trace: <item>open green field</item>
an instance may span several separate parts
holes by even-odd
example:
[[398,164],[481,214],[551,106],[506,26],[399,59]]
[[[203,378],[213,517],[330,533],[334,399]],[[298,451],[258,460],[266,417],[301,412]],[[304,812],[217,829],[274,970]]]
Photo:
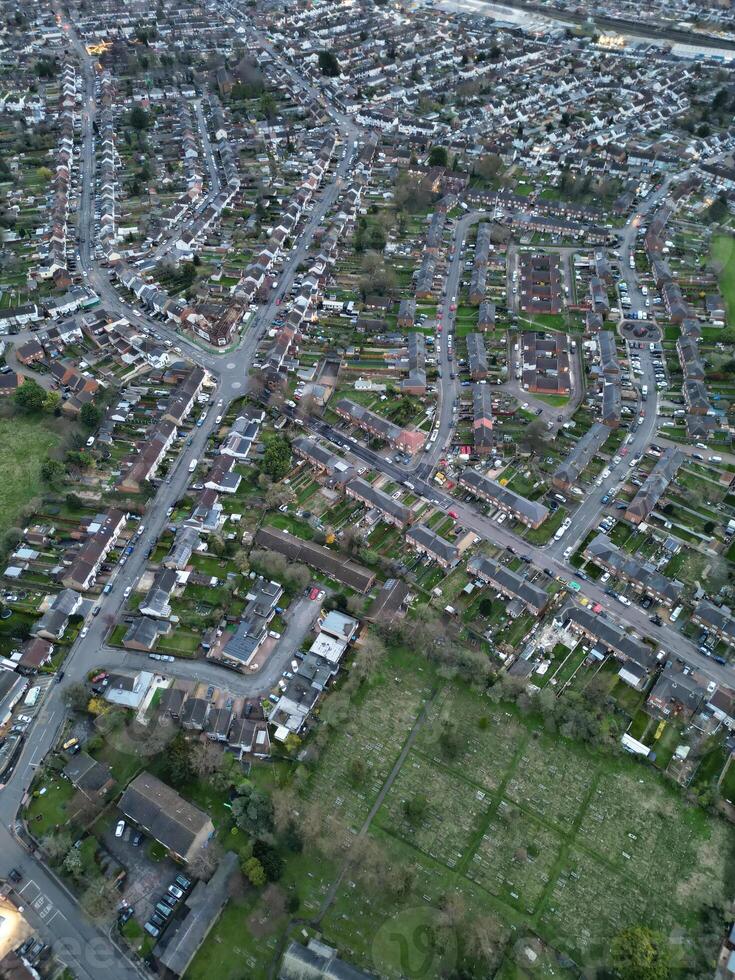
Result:
[[711,258],[722,267],[718,277],[721,291],[726,303],[727,313],[727,322],[729,326],[735,326],[735,237],[730,235],[718,235],[713,238],[711,252]]
[[4,476],[0,485],[0,532],[14,525],[21,509],[39,494],[41,487],[40,466],[59,441],[59,437],[47,428],[44,419],[37,420],[15,417],[11,419],[0,419],[0,467]]

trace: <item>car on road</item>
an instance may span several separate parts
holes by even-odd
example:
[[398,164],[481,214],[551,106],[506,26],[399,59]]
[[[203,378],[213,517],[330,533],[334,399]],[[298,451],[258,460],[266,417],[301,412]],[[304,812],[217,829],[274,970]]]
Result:
[[115,838],[122,838],[124,831],[125,831],[126,823],[124,819],[118,820],[115,830]]
[[580,592],[581,588],[580,584],[575,581],[571,580],[571,581],[567,582],[567,588],[571,590],[576,592]]
[[132,588],[133,587],[129,586],[125,588],[124,592],[124,596],[126,599],[130,595],[132,591]]
[[632,604],[630,599],[622,595],[617,594],[616,597],[618,601],[622,604],[626,606],[630,606]]
[[84,626],[81,630],[79,635],[81,639],[82,638],[86,637],[89,631],[89,627],[88,626]]
[[458,514],[456,511],[452,510],[448,510],[448,516],[454,520],[458,520]]

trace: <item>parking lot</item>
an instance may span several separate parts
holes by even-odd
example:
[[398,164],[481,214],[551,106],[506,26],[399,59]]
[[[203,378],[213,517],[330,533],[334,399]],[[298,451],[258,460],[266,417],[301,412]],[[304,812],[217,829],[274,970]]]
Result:
[[110,820],[109,825],[102,836],[102,842],[112,855],[127,871],[126,885],[122,893],[122,899],[134,909],[135,918],[143,925],[149,918],[155,904],[179,871],[179,867],[167,857],[157,860],[150,856],[151,839],[144,836],[140,846],[135,846],[132,842],[136,831],[127,823],[122,838],[115,837],[115,828],[120,814],[115,811]]

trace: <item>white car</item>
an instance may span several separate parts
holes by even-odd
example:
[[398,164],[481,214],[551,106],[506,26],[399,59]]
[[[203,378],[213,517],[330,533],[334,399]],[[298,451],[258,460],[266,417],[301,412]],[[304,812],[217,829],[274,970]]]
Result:
[[88,626],[84,626],[81,630],[79,636],[80,634],[80,638],[84,638],[88,633]]
[[126,825],[125,820],[121,819],[117,823],[115,831],[115,838],[122,838]]
[[124,592],[124,596],[126,599],[130,595],[132,591],[132,588],[133,587],[129,586],[125,588]]

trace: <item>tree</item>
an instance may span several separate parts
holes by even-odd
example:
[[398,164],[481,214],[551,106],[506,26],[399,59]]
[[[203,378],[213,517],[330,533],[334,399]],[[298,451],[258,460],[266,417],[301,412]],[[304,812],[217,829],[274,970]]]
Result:
[[546,431],[544,423],[539,419],[534,419],[526,428],[521,437],[521,442],[530,450],[534,452],[541,452],[545,445],[545,439]]
[[257,839],[253,846],[253,856],[258,859],[261,864],[266,877],[268,881],[277,881],[282,877],[284,866],[283,860],[277,849],[267,841],[262,839]]
[[358,645],[356,659],[352,669],[355,676],[360,683],[373,678],[385,656],[385,646],[379,638],[373,634],[368,634]]
[[100,409],[92,402],[87,402],[82,407],[80,411],[80,420],[85,427],[90,430],[94,430],[99,426],[102,414]]
[[88,698],[87,689],[83,683],[77,682],[69,685],[64,691],[64,700],[67,706],[75,711],[82,711],[86,709]]
[[323,50],[318,53],[318,66],[323,76],[330,77],[338,77],[340,73],[339,63],[335,54],[331,51]]
[[84,871],[84,866],[79,848],[71,847],[66,854],[62,866],[65,873],[76,879],[80,878]]
[[446,148],[441,146],[433,146],[429,154],[428,161],[428,165],[431,166],[446,167],[448,164],[448,152]]
[[87,705],[87,712],[94,716],[99,716],[105,713],[108,709],[108,703],[103,698],[97,697],[91,697]]
[[361,788],[365,781],[369,772],[368,767],[363,758],[358,756],[353,758],[348,768],[348,779],[352,787],[355,789]]
[[405,800],[403,806],[404,814],[409,823],[417,827],[424,819],[428,810],[428,800],[424,795],[419,794],[409,799]]
[[495,178],[503,168],[502,158],[497,153],[491,153],[482,156],[475,166],[475,170],[477,174],[487,180],[491,180]]
[[209,840],[207,844],[199,849],[194,856],[188,863],[188,870],[195,878],[199,878],[206,881],[210,878],[220,863],[222,856],[222,847],[214,840]]
[[190,753],[189,759],[191,767],[194,773],[205,778],[209,777],[218,770],[223,752],[221,747],[209,739],[195,743]]
[[712,203],[707,210],[706,214],[709,221],[714,222],[721,222],[727,217],[728,209],[727,198],[722,192]]
[[96,879],[92,883],[81,896],[80,904],[85,913],[94,920],[105,920],[110,918],[115,911],[119,902],[119,893],[113,881],[100,876]]
[[43,404],[43,411],[49,414],[55,414],[61,403],[61,393],[55,390],[46,392]]
[[130,126],[137,131],[141,132],[149,127],[150,123],[150,118],[147,112],[140,106],[135,106],[130,112],[128,121]]
[[72,846],[71,836],[67,830],[62,832],[49,834],[43,838],[41,844],[51,863],[54,864],[62,860]]
[[266,882],[266,874],[260,861],[255,857],[251,857],[242,864],[242,871],[254,887],[262,887]]
[[284,505],[292,504],[296,501],[296,497],[290,486],[280,485],[272,485],[265,491],[264,500],[267,509],[277,509]]
[[273,808],[269,797],[263,792],[245,781],[238,789],[240,795],[235,798],[232,803],[232,815],[236,824],[240,829],[253,834],[271,831],[273,824]]
[[634,926],[620,932],[614,939],[611,946],[612,965],[622,980],[666,980],[671,970],[671,953],[665,938],[660,934],[644,926]]
[[281,436],[271,436],[265,440],[265,449],[261,465],[262,471],[274,480],[280,480],[289,472],[291,465],[291,449],[287,440]]
[[16,406],[25,412],[30,413],[37,413],[43,410],[46,397],[46,392],[33,378],[26,378],[24,382],[17,388],[14,394],[14,402]]
[[235,554],[233,560],[236,567],[241,574],[246,575],[250,572],[250,560],[247,552],[240,548]]
[[164,780],[171,782],[174,786],[181,785],[188,781],[194,774],[191,757],[191,747],[184,736],[182,732],[178,732],[171,741],[163,760],[163,774]]

